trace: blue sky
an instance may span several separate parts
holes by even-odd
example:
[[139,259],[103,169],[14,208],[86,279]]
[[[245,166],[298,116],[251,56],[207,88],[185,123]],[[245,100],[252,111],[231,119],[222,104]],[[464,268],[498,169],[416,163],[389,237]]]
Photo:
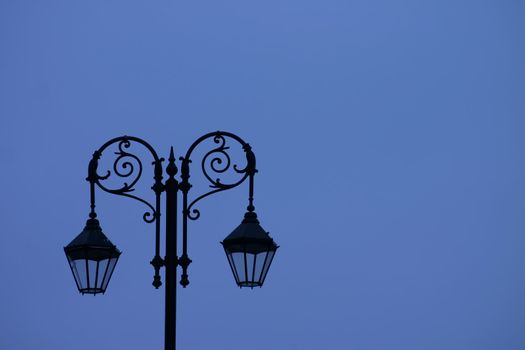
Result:
[[[0,265],[0,348],[14,350],[37,349],[161,349],[163,345],[163,291],[152,288],[153,227],[141,221],[144,209],[139,203],[102,193],[98,195],[98,212],[104,232],[123,252],[105,296],[79,296],[62,250],[82,229],[89,209],[86,169],[92,152],[110,138],[126,134],[145,138],[166,158],[171,144],[180,156],[199,135],[216,130],[233,131],[252,144],[258,163],[255,203],[262,225],[281,246],[262,289],[238,290],[219,242],[240,223],[246,204],[246,186],[203,200],[200,219],[190,225],[190,286],[178,294],[178,344],[180,349],[250,349],[454,350],[525,349],[525,167],[523,153],[525,146],[525,7],[521,1],[337,1],[289,0],[256,2],[231,0],[209,1],[11,1],[0,1],[0,174],[2,221]],[[195,177],[193,195],[206,189],[206,183]],[[151,173],[145,173],[141,189],[151,187]]]

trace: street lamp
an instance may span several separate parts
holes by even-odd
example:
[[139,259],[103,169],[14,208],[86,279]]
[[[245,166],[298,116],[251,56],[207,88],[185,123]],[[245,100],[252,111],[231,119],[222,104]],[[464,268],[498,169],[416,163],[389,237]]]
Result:
[[[162,182],[163,176],[162,163],[165,159],[159,158],[153,147],[139,137],[123,136],[109,140],[93,153],[93,157],[89,163],[87,180],[90,185],[90,214],[83,231],[64,248],[74,278],[79,292],[83,294],[96,294],[105,292],[121,252],[117,248],[103,233],[95,211],[95,185],[106,192],[135,199],[146,205],[149,210],[142,216],[145,222],[155,224],[155,254],[151,262],[154,268],[153,286],[158,289],[161,285],[160,268],[165,267],[165,350],[174,350],[176,346],[176,278],[178,265],[182,270],[180,283],[184,288],[189,284],[188,273],[188,266],[192,262],[187,253],[187,234],[188,220],[197,220],[200,216],[199,210],[194,208],[195,204],[207,196],[236,187],[248,179],[249,183],[249,203],[242,223],[221,242],[225,252],[236,283],[240,287],[261,287],[264,281],[278,246],[259,223],[253,202],[254,176],[257,171],[255,157],[250,145],[233,133],[218,131],[201,136],[190,147],[184,157],[180,157],[180,181],[174,178],[178,171],[172,146],[166,169],[167,180]],[[132,193],[142,174],[143,167],[140,158],[128,151],[133,143],[143,145],[153,157],[154,181],[152,188],[155,194],[155,201],[154,205]],[[212,140],[217,146],[206,153],[201,160],[201,171],[210,184],[211,190],[202,194],[189,203],[188,192],[193,185],[189,184],[191,156],[196,147],[206,140]],[[112,170],[103,175],[98,174],[98,163],[104,150],[113,145],[118,145]],[[243,168],[233,165],[228,151],[227,140],[233,140],[240,144],[246,155],[246,164]],[[166,192],[165,249],[165,258],[160,257],[161,195]],[[179,190],[182,194],[182,255],[177,255],[177,222],[178,194]],[[102,183],[113,175],[129,180],[117,188],[112,188]],[[220,175],[232,170],[241,178],[229,183],[221,181]]]

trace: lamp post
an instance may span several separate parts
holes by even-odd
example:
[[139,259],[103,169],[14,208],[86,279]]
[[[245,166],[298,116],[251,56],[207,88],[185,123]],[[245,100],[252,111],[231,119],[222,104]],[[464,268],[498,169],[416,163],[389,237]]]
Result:
[[[129,136],[122,136],[109,140],[93,153],[93,157],[89,163],[87,180],[90,185],[90,209],[89,218],[82,232],[64,248],[71,269],[79,292],[83,294],[96,294],[105,292],[121,252],[117,248],[103,233],[95,211],[95,188],[97,187],[106,192],[131,198],[141,202],[149,208],[143,215],[144,222],[155,224],[155,254],[150,263],[154,269],[153,286],[158,289],[162,284],[159,270],[165,267],[165,350],[176,350],[176,288],[177,266],[182,268],[180,283],[184,288],[189,284],[188,267],[192,261],[189,257],[187,243],[188,220],[197,220],[200,216],[199,210],[194,208],[195,204],[207,196],[236,187],[248,179],[249,185],[249,193],[247,210],[241,224],[221,242],[225,252],[236,283],[240,287],[262,287],[278,245],[259,224],[253,203],[254,177],[257,171],[255,156],[249,144],[236,135],[228,132],[217,131],[201,136],[190,147],[184,156],[179,158],[180,164],[180,180],[175,178],[178,171],[172,146],[165,171],[168,177],[164,183],[162,164],[164,158],[159,158],[152,146],[140,138]],[[132,144],[139,144],[145,147],[153,157],[154,181],[152,188],[155,194],[154,205],[132,193],[142,174],[143,167],[140,158],[128,151]],[[189,202],[188,193],[192,186],[189,181],[192,151],[206,140],[211,140],[217,145],[205,154],[201,161],[201,169],[212,189]],[[115,144],[118,148],[112,169],[102,176],[97,172],[99,161],[104,151]],[[227,140],[232,140],[240,144],[246,155],[246,165],[241,168],[233,164],[228,151]],[[165,213],[165,258],[160,256],[161,206],[161,197],[164,192],[166,198]],[[180,191],[182,195],[182,254],[177,256],[178,196]],[[129,180],[115,190],[104,183],[112,174]],[[227,184],[218,177],[212,178],[211,174],[218,176],[231,170],[241,178]]]

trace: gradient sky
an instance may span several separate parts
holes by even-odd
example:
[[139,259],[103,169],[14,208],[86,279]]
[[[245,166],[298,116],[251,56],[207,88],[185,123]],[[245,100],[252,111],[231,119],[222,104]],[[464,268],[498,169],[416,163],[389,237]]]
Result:
[[[89,209],[86,169],[92,152],[110,138],[126,134],[145,138],[166,158],[172,144],[179,157],[198,136],[213,130],[233,131],[252,144],[258,161],[255,203],[262,224],[280,246],[263,288],[251,290],[236,287],[219,242],[239,224],[246,206],[247,186],[207,198],[200,206],[202,217],[190,225],[190,286],[178,294],[178,349],[324,350],[525,350],[525,42],[525,4],[521,1],[270,0],[266,1],[96,0],[0,0],[0,198],[2,226],[0,234],[0,348],[7,350],[58,349],[163,349],[164,291],[152,288],[153,226],[142,222],[142,204],[100,192],[97,210],[105,233],[123,252],[105,296],[80,296],[62,250],[83,228]],[[193,195],[206,190],[206,182],[194,177]],[[147,190],[152,183],[149,167],[139,187]]]

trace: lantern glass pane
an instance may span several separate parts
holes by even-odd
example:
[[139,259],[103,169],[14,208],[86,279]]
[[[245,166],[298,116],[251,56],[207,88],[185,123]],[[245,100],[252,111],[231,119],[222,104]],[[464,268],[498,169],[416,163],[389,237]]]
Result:
[[105,271],[104,270],[104,275],[102,285],[102,290],[104,290],[106,289],[110,279],[115,267],[116,263],[118,259],[118,256],[107,260],[109,260],[109,262]]
[[79,259],[74,261],[78,274],[78,278],[77,282],[81,290],[88,287],[87,282],[87,280],[86,259]]
[[98,275],[97,282],[95,288],[99,289],[103,289],[103,287],[104,275],[107,268],[108,267],[109,259],[104,259],[100,261],[99,260],[98,271]]
[[97,261],[93,260],[88,260],[88,282],[87,289],[88,287],[88,292],[95,292],[96,285],[97,279],[97,271],[98,273],[97,265],[98,265]]
[[71,269],[73,273],[76,284],[79,289],[83,287],[80,286],[80,278],[77,267],[81,260],[73,260],[68,257],[68,259]]
[[229,264],[235,279],[236,283],[239,283],[239,279],[234,262],[232,256],[232,254],[228,252],[226,252],[226,255],[228,259]]
[[265,279],[268,272],[269,267],[272,261],[275,254],[275,251],[268,251],[268,255],[264,264],[260,282],[263,283]]
[[247,278],[246,281],[247,283],[248,281],[248,285],[251,286],[250,284],[253,283],[254,279],[255,258],[255,254],[251,254],[247,253],[246,256]]
[[254,282],[262,283],[261,282],[262,274],[263,272],[266,259],[268,253],[267,252],[264,252],[257,254],[255,260],[255,273]]
[[230,255],[232,255],[232,261],[233,259],[235,269],[237,273],[238,279],[239,277],[238,283],[242,283],[247,280],[246,279],[245,267],[244,252],[234,252]]

